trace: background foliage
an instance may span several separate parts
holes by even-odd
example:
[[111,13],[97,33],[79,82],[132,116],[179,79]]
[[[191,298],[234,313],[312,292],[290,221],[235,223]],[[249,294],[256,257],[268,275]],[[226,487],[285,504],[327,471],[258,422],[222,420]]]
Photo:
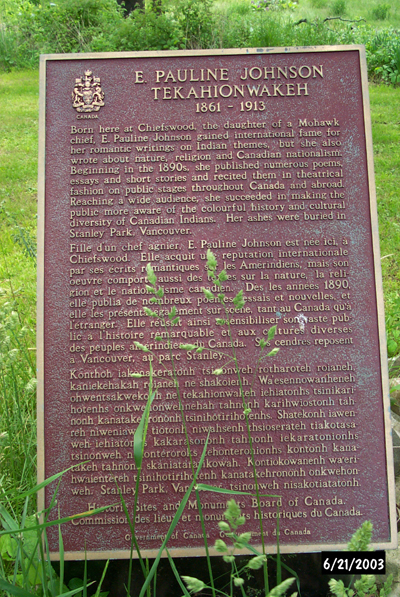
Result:
[[168,50],[188,48],[268,47],[360,43],[366,46],[370,78],[394,84],[400,84],[399,0],[395,0],[390,4],[377,1],[361,3],[356,0],[150,0],[135,3],[136,9],[129,13],[114,0],[42,0],[0,0],[0,66],[3,70],[37,66],[40,53],[47,53],[158,50]]

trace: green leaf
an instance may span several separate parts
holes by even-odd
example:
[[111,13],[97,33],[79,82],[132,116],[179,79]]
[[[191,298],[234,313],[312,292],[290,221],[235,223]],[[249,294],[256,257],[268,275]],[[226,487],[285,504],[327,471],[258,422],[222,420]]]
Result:
[[157,291],[156,293],[159,298],[162,298],[164,296],[164,292],[163,288],[160,287]]
[[[0,581],[0,589],[7,591],[11,595],[15,597],[33,597],[34,593],[28,592],[25,590],[9,583],[1,578]],[[82,591],[82,587],[78,588],[65,593],[59,594],[59,597],[71,597]],[[88,584],[88,586],[94,583],[93,582]]]
[[281,583],[272,589],[268,595],[268,597],[280,597],[284,595],[289,588],[292,583],[294,582],[295,578],[290,578],[285,580]]
[[[15,597],[33,597],[36,593],[27,592],[27,591],[14,585],[13,585],[2,579],[0,579],[0,589],[7,591],[11,595]],[[62,594],[56,593],[61,597],[71,597],[81,592],[83,587],[80,587]],[[93,582],[88,584],[89,587]]]
[[156,290],[153,286],[145,285],[146,290],[150,293],[155,293],[156,291]]
[[178,323],[180,318],[179,317],[175,317],[177,318],[173,319],[171,323],[173,324],[171,325],[174,325]]
[[0,589],[1,589],[16,597],[32,597],[32,593],[25,591],[25,590],[15,586],[6,581],[2,579],[0,579]]
[[129,377],[138,378],[142,378],[143,376],[142,374],[129,372]]
[[393,581],[393,574],[390,574],[387,579],[384,583],[383,587],[380,592],[380,597],[389,597],[390,592],[391,592]]
[[219,281],[223,282],[228,280],[228,276],[225,270],[222,270],[219,275],[218,277]]
[[267,355],[267,356],[271,357],[276,355],[279,351],[281,349],[277,348],[275,348],[271,350]]
[[224,561],[228,563],[230,563],[234,562],[235,558],[233,555],[224,555],[223,558]]
[[198,347],[196,350],[197,353],[201,353],[204,349],[206,347]]
[[140,350],[142,350],[144,352],[149,352],[149,349],[147,347],[136,341],[134,341],[135,346]]
[[219,369],[216,369],[212,372],[213,374],[218,376],[224,373],[223,369],[221,368],[217,368]]
[[219,552],[220,553],[224,553],[228,551],[228,548],[225,542],[221,539],[217,539],[214,546],[215,550]]
[[157,278],[152,267],[150,263],[148,263],[146,267],[147,278],[148,278],[149,283],[153,285],[153,286],[156,285],[157,281]]
[[176,308],[174,305],[170,312],[169,314],[168,312],[168,318],[171,320],[175,318],[176,314]]
[[162,341],[163,339],[162,337],[157,335],[156,337],[155,335],[155,341]]
[[235,586],[242,586],[244,583],[244,579],[243,579],[239,577],[234,577],[233,580]]
[[197,349],[197,346],[193,344],[182,344],[178,347],[183,350],[188,350],[186,351]]
[[143,309],[146,314],[147,315],[151,317],[158,317],[158,313],[154,311],[153,311],[147,307],[143,307]]
[[251,532],[246,532],[239,535],[236,540],[238,544],[249,543],[249,542],[251,539]]
[[348,551],[369,551],[372,549],[369,547],[372,537],[373,525],[371,521],[365,521],[359,529],[353,534],[351,539],[347,547]]
[[225,319],[221,319],[217,318],[216,320],[216,324],[219,325],[224,325],[226,324],[226,320]]
[[157,303],[157,298],[153,297],[150,299],[149,298],[149,302],[152,303]]
[[246,566],[251,569],[256,570],[262,567],[266,559],[265,555],[260,555],[250,559]]
[[218,295],[218,299],[222,302],[224,301],[225,297],[225,295],[221,293],[219,294]]
[[214,272],[217,267],[217,261],[215,256],[209,248],[207,251],[207,269],[211,271],[212,272]]
[[218,525],[221,531],[225,532],[229,532],[230,530],[230,526],[224,521],[220,521],[219,520]]
[[205,288],[202,289],[204,294],[207,299],[211,300],[215,298],[212,292],[209,290]]
[[268,340],[272,340],[274,337],[276,333],[277,325],[273,326],[268,330]]
[[18,545],[16,540],[9,535],[0,536],[0,555],[3,560],[10,561],[15,560],[17,553],[18,549]]
[[331,579],[328,583],[329,586],[331,591],[334,595],[336,597],[347,597],[345,587],[343,581],[339,580]]
[[244,306],[245,302],[243,296],[243,290],[240,290],[236,296],[234,297],[233,302],[234,305],[236,310],[240,309]]
[[203,590],[206,586],[204,582],[196,578],[187,576],[182,576],[182,578],[187,585],[188,588],[190,592],[196,593]]

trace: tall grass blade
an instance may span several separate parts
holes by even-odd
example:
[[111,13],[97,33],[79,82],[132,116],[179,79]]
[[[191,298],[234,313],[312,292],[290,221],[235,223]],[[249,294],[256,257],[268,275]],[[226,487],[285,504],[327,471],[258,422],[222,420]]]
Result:
[[[76,464],[48,478],[39,484],[35,486],[31,489],[23,492],[19,494],[15,495],[15,489],[5,491],[1,494],[5,497],[11,495],[12,495],[14,499],[22,499],[28,496],[35,494],[40,490],[61,477],[67,472],[80,465],[80,464]],[[86,463],[90,461],[87,461],[81,464],[86,464]]]
[[2,579],[0,579],[0,589],[6,591],[12,595],[16,597],[32,597],[34,594],[16,586]]
[[196,484],[197,477],[202,467],[206,454],[210,432],[207,437],[203,451],[193,480],[186,492],[172,521],[168,531],[160,548],[139,595],[139,597],[144,597],[146,591],[156,571],[163,552],[176,526],[177,525],[184,510],[191,493]]
[[63,589],[64,579],[64,547],[61,528],[61,525],[59,525],[59,543],[60,565],[60,571],[59,592],[61,593]]
[[[92,510],[61,518],[56,520],[38,524],[34,526],[23,528],[16,528],[16,529],[0,531],[0,536],[3,535],[15,533],[21,533],[30,532],[47,528],[47,527],[62,524],[77,519],[82,518],[105,511],[113,505],[106,505]],[[0,504],[0,510],[2,507]],[[117,504],[113,504],[114,506]]]
[[[57,596],[58,597],[71,597],[81,592],[82,592],[82,587],[81,587],[74,589],[65,593],[63,593]],[[86,583],[86,585],[84,586],[88,587],[94,584],[95,581],[91,581],[93,582]]]
[[[197,490],[209,491],[219,493],[237,495],[256,495],[250,492],[245,492],[227,489],[200,483],[196,485]],[[281,496],[269,494],[260,494],[260,497],[271,497],[278,498]]]
[[100,595],[101,587],[103,582],[108,568],[109,562],[109,560],[108,560],[105,565],[98,587],[94,596],[95,597],[99,597]]
[[167,554],[169,562],[170,562],[171,568],[174,574],[176,579],[180,586],[181,590],[182,590],[185,597],[191,597],[191,596],[183,582],[175,565],[174,561],[169,552],[167,548],[166,550]]
[[83,597],[87,597],[87,560],[86,545],[86,541],[85,544],[85,552],[84,569],[83,588]]
[[[140,422],[135,432],[134,437],[134,457],[137,468],[139,471],[141,469],[144,451],[146,437],[150,412],[151,405],[155,397],[156,392],[152,392],[148,400]],[[150,362],[150,368],[151,366],[151,360]]]
[[281,565],[280,542],[280,524],[279,507],[278,505],[277,511],[276,534],[277,557],[276,558],[277,562],[276,585],[280,585],[282,581],[282,569]]

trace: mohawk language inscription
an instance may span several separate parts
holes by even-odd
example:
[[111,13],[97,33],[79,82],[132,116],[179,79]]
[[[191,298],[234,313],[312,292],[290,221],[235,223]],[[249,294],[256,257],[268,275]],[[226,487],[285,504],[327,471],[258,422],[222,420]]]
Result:
[[[134,435],[146,405],[149,388],[149,359],[154,369],[156,397],[152,405],[138,499],[136,536],[145,556],[156,552],[193,477],[172,372],[173,357],[181,390],[192,455],[197,463],[211,432],[200,480],[208,484],[249,494],[236,496],[256,544],[260,539],[260,523],[242,401],[233,363],[226,356],[232,347],[227,328],[215,322],[224,315],[220,304],[203,293],[203,286],[219,293],[207,276],[206,255],[210,248],[228,277],[224,284],[248,407],[262,501],[262,518],[268,549],[275,549],[277,509],[280,516],[280,547],[285,551],[304,551],[344,545],[364,520],[373,520],[375,544],[394,547],[391,457],[385,427],[386,372],[380,275],[365,69],[359,47],[301,51],[240,51],[75,57],[49,56],[42,60],[41,258],[39,324],[41,329],[39,427],[41,480],[67,468],[56,499],[61,517],[110,506],[101,513],[74,519],[62,528],[66,557],[82,556],[85,545],[89,557],[129,557],[130,533],[116,485],[132,511],[137,471],[134,458]],[[203,543],[197,501],[192,497],[168,545],[175,555],[201,555]],[[146,286],[146,266],[150,262],[164,291],[160,310],[175,307],[179,322],[169,329],[172,347],[158,319],[146,317],[144,307],[153,307]],[[210,546],[221,534],[216,522],[222,519],[227,499],[221,494],[202,492],[202,503]],[[256,367],[261,338],[280,353]],[[247,301],[238,312],[231,301],[242,287]],[[195,343],[203,352],[179,350],[181,343]],[[57,558],[58,534],[50,531],[51,548]],[[53,490],[50,486],[41,497],[47,508]],[[268,341],[268,329],[276,324],[276,336]],[[136,341],[152,352],[140,351]],[[212,374],[223,366],[223,375]]]

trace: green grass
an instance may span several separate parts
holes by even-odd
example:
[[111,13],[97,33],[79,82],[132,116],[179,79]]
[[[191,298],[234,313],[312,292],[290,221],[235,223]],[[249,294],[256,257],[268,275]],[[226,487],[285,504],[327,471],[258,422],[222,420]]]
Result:
[[[383,287],[384,291],[386,312],[393,317],[396,311],[395,300],[400,297],[400,263],[399,259],[400,233],[399,195],[400,183],[400,120],[398,108],[400,101],[400,89],[382,85],[370,85],[371,117],[372,123],[376,184],[378,207],[381,254],[384,258],[382,262]],[[388,327],[388,340],[391,332]]]
[[0,130],[0,225],[2,230],[0,252],[0,288],[4,288],[0,295],[0,303],[6,299],[17,298],[20,313],[30,327],[34,327],[35,318],[34,311],[36,288],[36,269],[27,265],[27,259],[22,246],[12,238],[20,235],[22,226],[25,230],[26,237],[34,238],[36,234],[38,129],[38,71],[23,71],[19,73],[3,73],[0,77],[0,103],[1,109]]
[[7,209],[15,213],[25,210],[25,222],[36,213],[38,125],[38,103],[39,99],[37,71],[25,70],[17,75],[9,73],[2,73],[0,80],[0,98],[1,110],[0,133],[0,201],[5,200]]
[[[341,4],[344,4],[344,12],[339,15],[335,15],[335,9],[339,3],[338,0],[297,0],[297,5],[293,12],[295,19],[306,18],[310,20],[320,19],[324,19],[328,17],[339,16],[345,19],[355,19],[362,18],[366,20],[368,24],[379,28],[391,26],[396,28],[400,27],[400,0],[393,0],[390,2],[379,0],[375,0],[367,2],[361,2],[358,0],[342,0]],[[246,12],[252,10],[251,0],[217,0],[214,6],[215,12],[223,12],[246,14]],[[386,18],[382,19],[376,16],[382,16],[386,12]]]
[[[340,16],[345,19],[354,19],[363,18],[371,26],[380,28],[389,26],[400,27],[400,0],[393,0],[389,3],[384,0],[376,0],[365,2],[361,2],[358,0],[343,0],[340,2],[344,7],[344,12],[340,11],[337,15],[335,9],[339,4],[339,0],[298,0],[298,5],[294,12],[301,18],[307,18],[311,20],[319,19],[323,19],[334,16]],[[384,6],[388,7],[387,13],[387,17],[383,20],[376,18],[377,14],[386,12],[378,9]]]
[[35,484],[36,435],[35,382],[35,338],[36,270],[33,257],[27,257],[23,242],[34,240],[36,232],[36,203],[38,124],[38,72],[25,71],[17,74],[2,74],[0,78],[0,226],[1,232],[0,255],[0,477],[2,487],[25,489]]

